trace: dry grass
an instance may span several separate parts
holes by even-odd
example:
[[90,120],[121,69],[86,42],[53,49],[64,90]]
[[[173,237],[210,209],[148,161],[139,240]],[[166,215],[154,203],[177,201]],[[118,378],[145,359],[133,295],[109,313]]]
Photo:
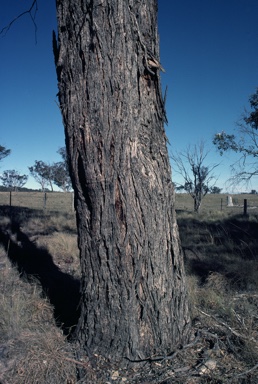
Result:
[[195,214],[181,211],[177,214],[182,244],[184,250],[193,322],[194,327],[211,346],[216,347],[216,354],[212,353],[216,368],[205,372],[209,376],[202,382],[227,383],[254,383],[258,382],[258,267],[258,242],[257,233],[258,227],[257,216],[253,215],[248,217],[229,215],[225,212],[218,215]]
[[[69,306],[69,291],[73,302],[75,295],[74,279],[80,276],[75,217],[74,213],[34,210],[23,208],[15,209],[10,219],[8,209],[4,210],[0,222],[1,237],[0,258],[0,384],[90,383],[103,384],[112,383],[201,384],[254,384],[258,382],[258,255],[258,215],[253,211],[249,217],[235,216],[232,211],[215,209],[220,197],[216,196],[212,212],[210,207],[198,215],[183,209],[189,202],[181,200],[181,207],[178,211],[178,220],[182,245],[184,250],[187,279],[193,323],[193,330],[189,345],[176,351],[174,359],[152,362],[141,368],[135,367],[123,371],[118,367],[111,367],[103,358],[95,356],[93,366],[85,356],[88,365],[83,379],[77,379],[76,374],[81,362],[75,361],[76,347],[70,343],[56,324],[56,320],[62,311],[62,306]],[[45,266],[42,260],[47,259],[46,272],[51,276],[46,280],[44,274],[33,277],[17,265],[19,273],[15,267],[14,263],[28,253],[30,263],[36,260],[44,270]],[[63,303],[59,296],[52,298],[50,292],[55,292],[61,284],[61,291],[65,290],[65,297]],[[7,250],[10,256],[16,253],[19,259],[11,258],[13,264],[7,259]],[[18,226],[15,230],[12,225],[13,217]],[[49,282],[55,282],[52,288]],[[9,238],[9,249],[6,242]]]
[[77,241],[77,235],[64,232],[59,232],[55,231],[52,235],[42,236],[36,240],[36,244],[40,247],[45,247],[52,256],[54,262],[63,272],[68,273],[72,275],[77,278],[80,278],[80,270],[79,253]]
[[31,384],[38,383],[47,384],[51,383],[55,384],[72,383],[76,383],[76,365],[68,359],[73,357],[73,352],[71,347],[67,342],[61,330],[56,327],[53,315],[53,309],[46,298],[42,297],[41,289],[36,281],[30,283],[20,279],[18,272],[11,265],[6,256],[5,250],[1,247],[0,252],[0,305],[1,309],[0,314],[0,382],[4,384]]

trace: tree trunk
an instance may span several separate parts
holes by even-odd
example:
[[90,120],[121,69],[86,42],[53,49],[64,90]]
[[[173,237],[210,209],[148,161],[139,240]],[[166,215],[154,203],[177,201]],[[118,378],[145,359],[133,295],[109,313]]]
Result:
[[143,358],[156,353],[168,353],[176,344],[186,342],[190,327],[184,269],[174,208],[174,197],[164,129],[165,112],[160,88],[159,65],[159,47],[157,29],[157,0],[151,0],[57,0],[58,30],[58,45],[54,40],[54,48],[59,88],[59,99],[65,128],[66,142],[71,176],[74,190],[82,273],[82,309],[77,331],[78,338],[82,346],[96,353],[113,358]]
[[194,197],[194,212],[199,213],[199,211],[201,206],[202,198],[202,194],[201,196],[198,192]]

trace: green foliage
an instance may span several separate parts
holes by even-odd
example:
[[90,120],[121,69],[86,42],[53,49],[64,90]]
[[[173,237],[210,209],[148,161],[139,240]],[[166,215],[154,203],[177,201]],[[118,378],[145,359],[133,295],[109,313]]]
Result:
[[223,131],[220,133],[215,134],[214,138],[213,139],[213,143],[217,148],[219,150],[221,157],[225,151],[232,150],[236,152],[240,152],[240,148],[239,144],[236,143],[236,140],[235,135],[232,134],[232,135],[227,134]]
[[42,191],[44,191],[45,190],[47,185],[51,185],[51,190],[53,190],[52,181],[52,173],[51,166],[45,162],[36,160],[33,166],[29,167],[28,168],[33,178],[40,184]]
[[55,163],[52,166],[52,175],[54,184],[56,185],[65,192],[71,190],[71,181],[69,173],[68,163],[67,156],[67,152],[65,147],[61,147],[57,152],[61,155],[63,161]]
[[33,166],[29,167],[29,171],[34,178],[41,186],[42,191],[46,191],[46,186],[50,186],[50,187],[53,192],[53,183],[64,191],[69,191],[71,188],[71,180],[69,175],[67,159],[66,148],[62,146],[57,152],[61,155],[63,161],[50,164],[44,163],[46,162],[36,160]]
[[5,146],[0,145],[0,161],[9,155],[10,155],[11,151],[11,150],[4,147]]
[[222,190],[222,189],[216,186],[213,186],[211,187],[209,192],[212,194],[220,194]]
[[26,175],[21,175],[15,170],[7,170],[3,172],[2,176],[0,176],[3,186],[9,189],[17,191],[18,189],[23,187],[26,183],[28,179],[28,176]]
[[248,123],[252,128],[257,130],[258,128],[258,87],[255,93],[251,96],[249,100],[250,106],[252,110],[244,119],[247,125]]
[[71,183],[70,178],[64,163],[62,162],[57,162],[59,163],[54,163],[52,166],[52,179],[54,184],[56,185],[65,192],[65,191],[69,191],[71,188]]
[[258,87],[255,93],[249,98],[250,110],[244,113],[237,126],[236,134],[229,134],[223,131],[214,135],[213,142],[221,156],[224,152],[233,151],[240,154],[239,160],[231,166],[234,177],[230,180],[234,183],[247,182],[253,177],[258,175],[258,166],[257,162],[258,152]]

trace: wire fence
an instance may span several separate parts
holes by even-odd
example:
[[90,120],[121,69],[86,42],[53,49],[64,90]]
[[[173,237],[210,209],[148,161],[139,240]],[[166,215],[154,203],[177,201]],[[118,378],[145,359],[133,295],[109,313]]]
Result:
[[[253,213],[254,214],[258,214],[258,195],[254,194],[207,194],[203,199],[201,205],[200,211],[207,214],[216,213],[220,211],[226,212],[230,214],[243,214],[245,215]],[[184,211],[189,212],[193,212],[194,208],[194,200],[189,194],[183,193],[179,193],[181,194],[176,194],[175,201],[176,210],[180,212]]]
[[[73,192],[36,192],[0,192],[0,206],[25,207],[30,209],[74,213],[74,196]],[[258,214],[258,195],[254,194],[235,194],[230,195],[224,194],[208,194],[203,198],[200,211],[204,213],[215,213],[219,211],[226,211],[233,214],[252,214],[250,213]],[[180,212],[184,211],[189,212],[193,212],[194,204],[194,199],[188,194],[184,193],[180,193],[175,195],[175,204],[176,210]]]
[[38,210],[43,210],[63,212],[74,212],[74,194],[71,192],[15,192],[0,192],[0,206],[21,207]]

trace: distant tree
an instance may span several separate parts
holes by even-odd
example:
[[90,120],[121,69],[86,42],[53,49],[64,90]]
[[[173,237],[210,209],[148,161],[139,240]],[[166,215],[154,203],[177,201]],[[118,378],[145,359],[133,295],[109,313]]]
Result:
[[50,186],[52,192],[53,190],[53,171],[52,166],[42,161],[40,161],[36,160],[34,165],[28,168],[33,178],[40,184],[42,191],[46,190],[46,186]]
[[68,169],[67,157],[66,148],[62,147],[56,152],[61,155],[62,161],[49,164],[45,162],[36,160],[34,166],[29,167],[29,171],[34,178],[41,186],[41,190],[46,190],[46,187],[49,186],[52,192],[54,190],[53,186],[54,184],[60,188],[64,191],[69,191],[71,188],[71,181]]
[[15,170],[7,170],[3,172],[2,176],[0,176],[0,178],[4,187],[9,188],[16,191],[25,185],[28,179],[28,176],[26,175],[21,175]]
[[212,172],[220,164],[210,165],[204,165],[209,151],[205,150],[205,144],[202,140],[198,145],[190,146],[184,151],[178,152],[175,151],[171,156],[174,167],[173,166],[174,171],[181,175],[183,179],[183,183],[179,184],[177,188],[180,190],[184,190],[191,195],[194,200],[194,211],[199,212],[201,206],[202,200],[207,193],[214,187],[214,183],[216,179]]
[[6,157],[9,155],[10,155],[11,151],[10,149],[6,149],[4,146],[0,145],[0,161],[1,161]]
[[61,156],[63,161],[61,162],[54,163],[52,167],[53,167],[53,180],[54,184],[61,188],[64,192],[68,191],[72,188],[71,179],[69,173],[68,163],[66,147],[62,147],[57,151]]
[[257,191],[253,189],[251,190],[251,194],[257,194]]
[[66,147],[60,147],[57,152],[62,158],[64,163],[65,163],[67,168],[68,168],[68,164],[67,153]]
[[231,166],[233,176],[229,180],[232,184],[247,183],[255,176],[258,176],[258,99],[258,87],[255,93],[249,98],[250,110],[244,112],[236,127],[236,134],[228,134],[223,131],[215,135],[213,139],[213,143],[217,148],[222,156],[224,152],[233,151],[239,154],[239,159],[233,164]]
[[71,188],[71,180],[68,172],[67,171],[67,167],[66,167],[64,162],[57,162],[52,165],[52,177],[53,183],[65,192],[69,191]]
[[210,193],[213,194],[220,194],[222,190],[223,189],[216,186],[212,186],[210,189]]

